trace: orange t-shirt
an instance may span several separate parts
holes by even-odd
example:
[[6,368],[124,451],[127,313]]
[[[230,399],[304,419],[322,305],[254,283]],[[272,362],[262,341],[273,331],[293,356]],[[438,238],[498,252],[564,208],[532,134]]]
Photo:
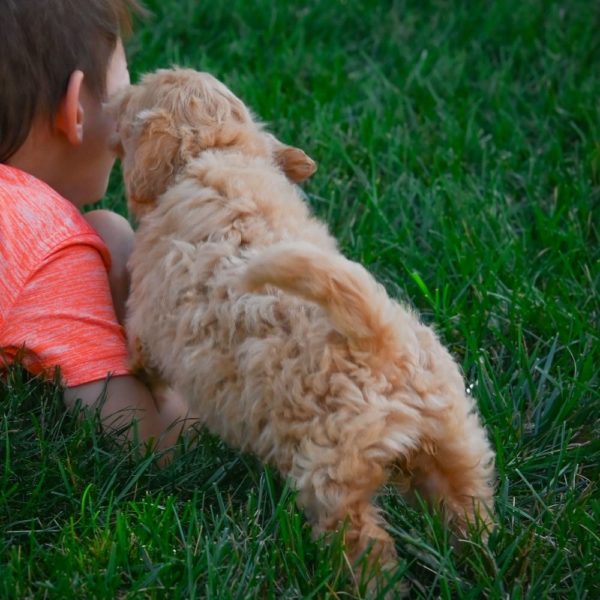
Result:
[[23,364],[31,373],[52,376],[56,367],[60,367],[62,382],[69,387],[103,379],[109,375],[129,375],[125,334],[117,320],[112,302],[107,273],[110,267],[110,255],[103,241],[74,206],[43,182],[17,169],[0,164],[0,367],[13,359],[23,349]]

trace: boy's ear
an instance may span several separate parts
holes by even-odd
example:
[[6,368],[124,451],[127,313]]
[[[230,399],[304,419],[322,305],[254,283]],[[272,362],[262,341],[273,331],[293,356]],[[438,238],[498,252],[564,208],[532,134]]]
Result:
[[82,86],[84,75],[81,70],[76,70],[71,75],[69,79],[66,92],[60,103],[56,114],[54,123],[57,130],[63,134],[72,145],[76,146],[81,144],[83,139],[83,125],[84,113],[81,101]]

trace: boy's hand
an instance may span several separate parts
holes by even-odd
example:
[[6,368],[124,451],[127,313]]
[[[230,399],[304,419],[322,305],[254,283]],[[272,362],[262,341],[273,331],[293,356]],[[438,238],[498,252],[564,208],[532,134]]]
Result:
[[137,421],[137,434],[142,442],[153,444],[159,449],[164,450],[174,446],[186,423],[187,413],[184,405],[174,394],[161,400],[161,407],[157,403],[149,390],[143,383],[133,376],[120,376],[109,379],[108,383],[102,380],[64,389],[64,400],[68,409],[73,409],[77,400],[80,399],[83,407],[95,409],[100,406],[100,414],[103,425],[109,432],[118,433],[122,430],[128,439],[132,438],[134,430],[130,423]]

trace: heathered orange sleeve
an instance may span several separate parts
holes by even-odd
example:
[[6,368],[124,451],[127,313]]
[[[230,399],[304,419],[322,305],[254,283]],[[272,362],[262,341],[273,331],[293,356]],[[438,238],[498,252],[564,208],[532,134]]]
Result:
[[105,244],[76,208],[41,181],[17,169],[0,164],[0,372],[4,363],[10,363],[21,351],[23,365],[32,373],[53,376],[56,367],[60,368],[62,382],[69,387],[104,379],[108,375],[129,375],[125,334],[115,315],[108,279],[110,256]]
[[0,341],[0,347],[6,341],[15,349],[25,346],[24,365],[34,373],[54,371],[54,367],[59,366],[63,383],[68,387],[103,379],[109,374],[120,375],[128,374],[126,343],[124,333],[115,316],[105,268],[101,256],[95,248],[74,238],[49,255],[25,284],[6,318]]

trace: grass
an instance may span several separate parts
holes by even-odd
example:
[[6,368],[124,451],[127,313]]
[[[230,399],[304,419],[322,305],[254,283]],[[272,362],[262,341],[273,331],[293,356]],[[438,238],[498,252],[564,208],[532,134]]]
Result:
[[[407,583],[413,598],[600,598],[600,398],[598,390],[600,155],[600,8],[590,1],[499,0],[495,2],[356,0],[317,2],[149,0],[155,18],[140,26],[130,44],[132,75],[175,63],[213,72],[250,105],[281,139],[303,147],[321,166],[304,188],[313,210],[329,224],[347,255],[366,264],[397,298],[412,305],[434,326],[462,366],[497,451],[499,525],[486,546],[476,536],[460,552],[452,547],[436,513],[411,509],[390,489],[381,497],[400,556],[397,578]],[[182,441],[182,453],[167,469],[157,469],[152,456],[115,448],[93,419],[64,414],[59,387],[32,379],[15,367],[0,388],[0,597],[289,598],[363,598],[366,590],[352,581],[337,542],[314,541],[286,483],[250,457],[239,455],[205,433],[194,447]],[[116,172],[104,204],[124,213],[122,185]]]

